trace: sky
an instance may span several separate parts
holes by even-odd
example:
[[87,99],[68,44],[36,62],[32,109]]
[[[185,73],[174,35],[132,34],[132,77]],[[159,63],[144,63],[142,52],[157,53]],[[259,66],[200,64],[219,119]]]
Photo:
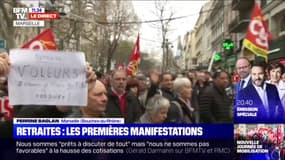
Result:
[[[170,26],[171,31],[168,37],[169,41],[173,43],[174,50],[176,50],[177,42],[179,36],[183,37],[187,32],[187,31],[191,31],[194,27],[197,20],[199,16],[199,12],[203,4],[204,4],[208,1],[206,0],[171,0],[167,2],[168,10],[172,10],[174,14],[173,18],[174,17],[187,16],[186,18],[179,19],[171,21],[171,28]],[[141,50],[146,52],[157,51],[162,51],[161,47],[162,41],[161,35],[158,33],[158,29],[155,29],[150,23],[146,23],[141,25],[140,32],[141,40],[140,42]],[[155,5],[154,0],[145,1],[133,0],[132,2],[136,13],[141,21],[152,20],[156,20],[158,19],[156,15],[154,15]],[[169,19],[169,16],[165,17]]]
[[[176,52],[176,48],[178,40],[178,36],[183,37],[189,31],[193,29],[197,20],[199,16],[199,12],[203,4],[204,4],[209,0],[168,0],[167,5],[167,11],[172,11],[175,15],[172,17],[188,16],[185,18],[178,19],[172,21],[170,29],[169,36],[167,37],[172,44],[174,52]],[[153,52],[161,54],[162,50],[161,48],[162,44],[162,38],[159,30],[154,27],[155,24],[145,23],[140,25],[142,26],[139,31],[140,35],[140,47],[142,51],[149,53]],[[155,0],[131,0],[135,11],[141,21],[154,20],[160,19],[153,13],[155,10]],[[37,5],[39,0],[23,0],[26,4],[30,4]],[[169,18],[169,14],[168,12],[165,18]],[[136,34],[132,39],[136,40]]]

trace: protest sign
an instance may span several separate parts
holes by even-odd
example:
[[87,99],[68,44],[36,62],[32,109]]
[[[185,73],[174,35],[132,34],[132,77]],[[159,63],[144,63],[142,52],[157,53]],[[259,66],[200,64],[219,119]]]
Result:
[[35,50],[15,49],[10,51],[10,57],[11,65],[8,80],[8,85],[10,104],[13,105],[54,105],[77,106],[86,106],[87,102],[87,88],[85,67],[85,58],[83,52],[77,52],[47,51]]

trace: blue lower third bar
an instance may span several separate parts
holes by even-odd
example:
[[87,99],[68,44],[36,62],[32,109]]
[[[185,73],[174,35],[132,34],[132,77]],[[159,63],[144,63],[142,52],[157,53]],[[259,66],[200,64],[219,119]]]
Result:
[[111,124],[113,125],[105,124],[14,124],[14,138],[20,139],[23,138],[28,138],[32,139],[41,138],[52,138],[56,139],[61,138],[122,138],[179,138],[204,139],[233,139],[233,124]]

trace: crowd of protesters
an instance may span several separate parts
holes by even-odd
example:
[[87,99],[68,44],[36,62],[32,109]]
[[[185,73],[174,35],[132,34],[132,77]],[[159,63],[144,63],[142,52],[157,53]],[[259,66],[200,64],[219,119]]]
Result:
[[[109,73],[94,72],[94,70],[89,64],[86,68],[86,76],[88,80],[88,102],[87,106],[70,107],[66,106],[14,106],[14,117],[33,117],[37,118],[44,117],[90,117],[105,117],[109,118],[116,117],[120,117],[124,118],[125,123],[232,123],[233,119],[234,97],[239,95],[242,89],[255,84],[254,79],[261,80],[258,78],[252,78],[256,75],[251,74],[253,65],[245,58],[237,59],[236,68],[240,80],[236,84],[232,82],[233,77],[227,72],[219,69],[211,73],[204,70],[187,70],[182,73],[160,72],[153,70],[147,73],[140,72],[135,76],[128,76],[124,70],[114,70]],[[282,102],[284,108],[285,98],[285,83],[281,77],[284,73],[284,67],[280,64],[272,64],[268,66],[268,77],[263,71],[264,79],[269,85],[275,87],[278,91],[278,99]],[[7,77],[9,70],[9,56],[5,53],[0,55],[0,76]],[[6,81],[1,79],[1,89],[7,91]]]

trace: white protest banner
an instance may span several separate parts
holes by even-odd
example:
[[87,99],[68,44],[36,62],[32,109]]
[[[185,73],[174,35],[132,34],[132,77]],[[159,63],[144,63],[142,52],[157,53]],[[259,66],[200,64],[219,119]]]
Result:
[[8,85],[10,105],[53,105],[76,106],[87,106],[87,91],[85,58],[83,52],[74,52],[52,51],[17,49],[10,50],[10,57],[11,65],[8,77]]

